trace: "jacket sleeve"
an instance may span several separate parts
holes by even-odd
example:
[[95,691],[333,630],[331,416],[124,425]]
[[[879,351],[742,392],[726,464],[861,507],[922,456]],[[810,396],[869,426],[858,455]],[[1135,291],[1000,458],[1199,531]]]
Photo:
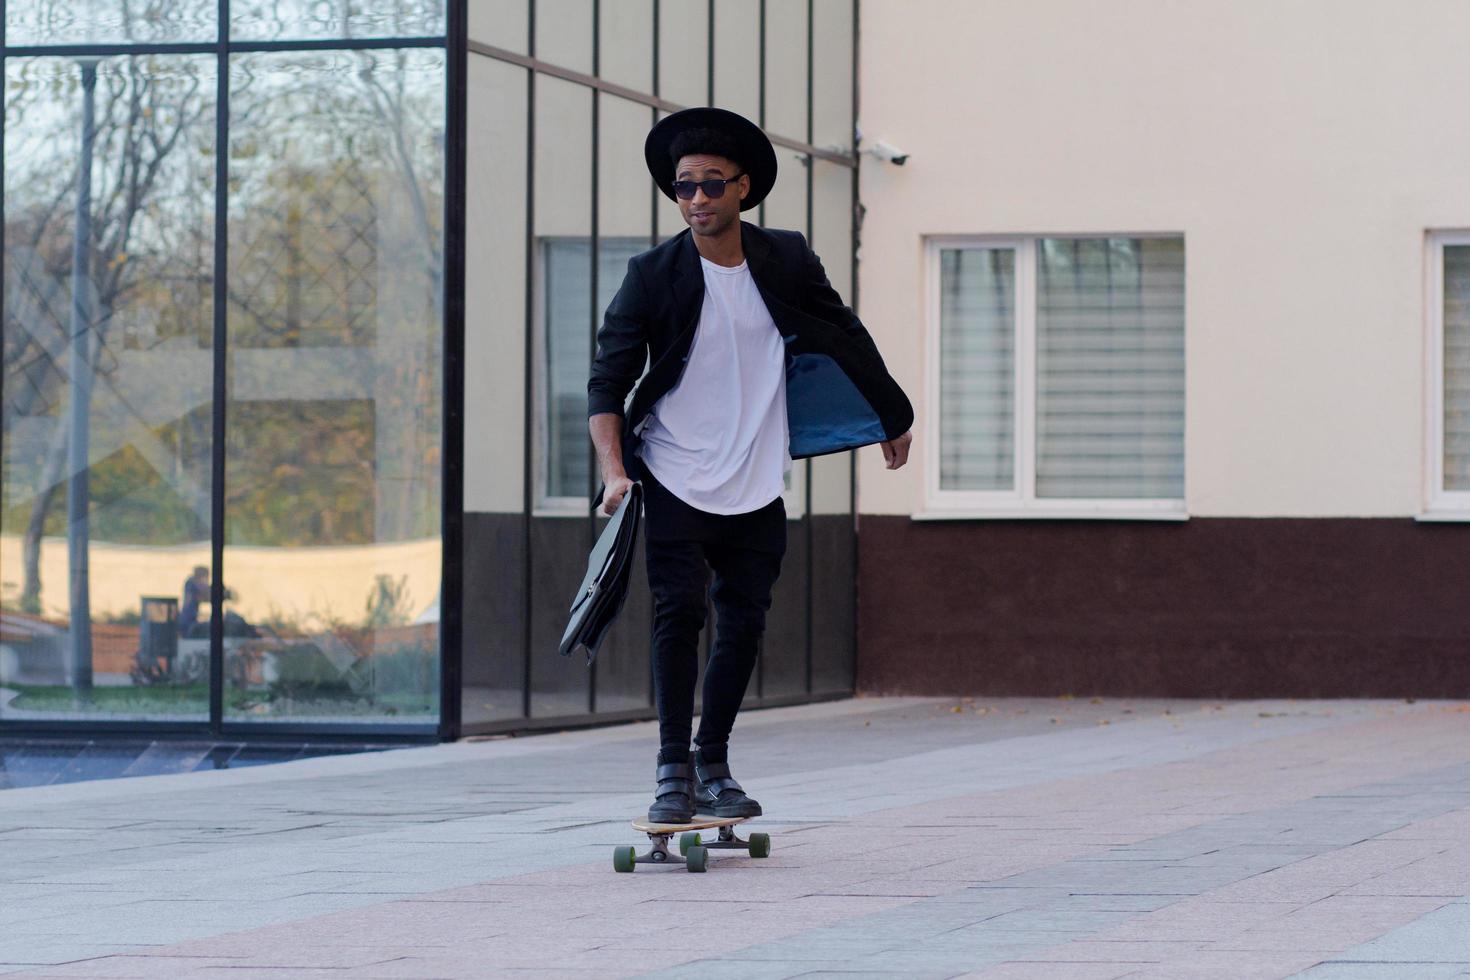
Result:
[[607,413],[623,415],[626,398],[639,378],[647,358],[648,344],[648,323],[645,292],[640,273],[631,259],[624,280],[606,311],[603,323],[597,333],[597,344],[588,385],[589,416]]
[[839,328],[857,356],[861,378],[853,377],[878,415],[888,438],[896,438],[911,430],[915,419],[912,405],[905,393],[888,371],[874,341],[854,311],[846,305],[830,282],[818,257],[802,235],[801,246],[805,254],[802,295],[806,312]]

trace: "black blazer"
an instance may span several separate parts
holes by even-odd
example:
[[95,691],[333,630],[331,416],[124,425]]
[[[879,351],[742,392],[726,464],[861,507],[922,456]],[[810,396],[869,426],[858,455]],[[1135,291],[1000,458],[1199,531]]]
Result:
[[[767,229],[741,222],[742,246],[754,281],[773,320],[786,342],[788,423],[791,457],[801,458],[843,451],[896,438],[910,430],[914,417],[909,399],[889,374],[868,332],[829,282],[820,261],[800,233]],[[597,349],[588,386],[590,415],[609,413],[624,415],[623,464],[634,479],[642,428],[652,407],[681,380],[704,300],[704,278],[691,232],[687,231],[631,259],[622,285],[610,304],[597,335]],[[638,390],[624,407],[636,382]],[[646,362],[648,375],[638,380]]]

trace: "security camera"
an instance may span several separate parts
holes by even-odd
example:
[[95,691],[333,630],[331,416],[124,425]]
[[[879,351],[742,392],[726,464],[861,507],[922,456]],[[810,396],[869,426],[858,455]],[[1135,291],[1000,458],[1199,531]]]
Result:
[[900,166],[904,165],[910,154],[895,146],[882,140],[878,140],[866,151],[879,159]]

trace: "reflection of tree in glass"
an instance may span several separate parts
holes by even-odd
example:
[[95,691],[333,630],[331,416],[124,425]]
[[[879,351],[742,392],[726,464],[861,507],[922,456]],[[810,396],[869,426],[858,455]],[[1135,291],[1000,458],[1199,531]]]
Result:
[[[147,386],[123,367],[128,351],[193,350],[210,345],[210,275],[212,256],[208,219],[212,195],[213,59],[149,56],[106,60],[98,68],[95,148],[92,171],[91,299],[94,390],[92,429],[93,530],[96,536],[164,543],[208,536],[208,416],[189,412],[198,399],[185,380],[174,377],[176,411],[163,413],[146,399]],[[39,544],[42,533],[57,533],[65,515],[56,512],[67,449],[65,410],[80,86],[78,66],[69,59],[11,59],[7,62],[6,157],[5,427],[6,431],[5,521],[24,526],[22,607],[39,607]],[[98,501],[132,499],[119,523]]]
[[412,597],[408,587],[408,576],[395,577],[380,573],[375,578],[374,590],[369,596],[365,605],[366,614],[363,625],[364,629],[374,630],[408,623],[412,616]]
[[[439,329],[442,305],[443,55],[418,49],[240,57],[232,66],[231,209],[231,346],[371,345],[379,321],[388,320],[392,329]],[[380,312],[380,287],[417,294],[390,298],[396,306]],[[417,313],[418,324],[393,323]]]
[[215,0],[42,0],[9,0],[5,5],[7,41],[13,45],[55,45],[77,43],[156,43],[186,41],[213,41],[216,36],[218,4]]
[[445,0],[233,0],[231,7],[232,35],[237,39],[409,37],[441,35],[445,30]]
[[372,405],[365,401],[284,401],[248,401],[233,405],[227,437],[232,479],[226,480],[227,534],[230,545],[297,546],[368,544],[374,542],[372,449],[374,438]]
[[[231,389],[257,429],[279,435],[262,458],[229,449],[229,539],[271,545],[363,543],[438,534],[442,290],[443,52],[414,50],[242,55],[232,63],[229,289],[232,377],[254,379]],[[328,522],[311,524],[301,515],[337,508]],[[348,481],[341,462],[350,452],[361,466]],[[287,493],[281,488],[283,471],[303,474]],[[248,364],[240,359],[246,350],[259,351]],[[338,408],[363,402],[367,410]]]

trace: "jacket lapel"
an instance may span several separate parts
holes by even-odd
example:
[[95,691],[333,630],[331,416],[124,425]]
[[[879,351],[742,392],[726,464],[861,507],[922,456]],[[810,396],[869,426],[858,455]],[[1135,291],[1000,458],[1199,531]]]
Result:
[[769,243],[764,236],[759,235],[752,230],[752,226],[742,221],[741,226],[742,247],[751,275],[760,285],[765,285],[762,280],[762,275],[766,270],[766,265],[770,249]]
[[678,338],[698,319],[704,298],[704,279],[697,252],[690,231],[681,232],[682,240],[675,259],[673,286],[676,318],[672,326],[671,341]]

